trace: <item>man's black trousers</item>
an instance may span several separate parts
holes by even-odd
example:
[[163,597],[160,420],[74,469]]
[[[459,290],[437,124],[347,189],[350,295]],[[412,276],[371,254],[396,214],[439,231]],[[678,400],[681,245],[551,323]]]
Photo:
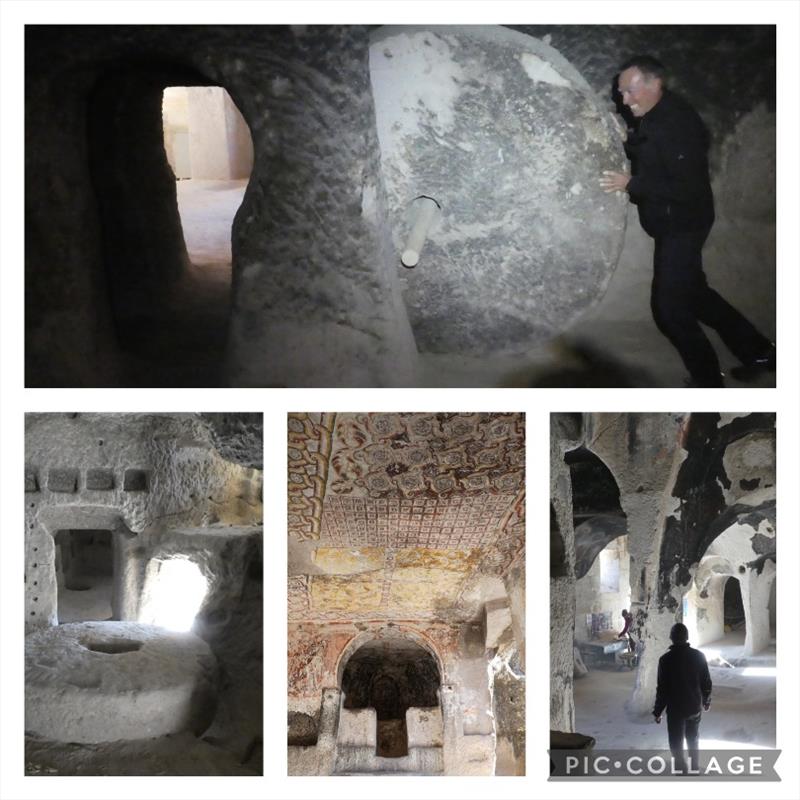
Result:
[[714,349],[700,326],[701,322],[717,331],[728,348],[744,364],[750,363],[769,349],[770,343],[747,319],[708,286],[703,270],[701,250],[710,229],[700,231],[666,234],[655,238],[654,273],[651,298],[651,306],[656,325],[677,349],[695,385],[708,387],[723,386],[719,363]]
[[684,752],[684,737],[689,754],[692,770],[697,770],[699,765],[699,726],[701,718],[701,712],[687,716],[676,714],[671,714],[667,710],[667,722],[669,746],[675,762],[676,769],[685,772],[687,767]]

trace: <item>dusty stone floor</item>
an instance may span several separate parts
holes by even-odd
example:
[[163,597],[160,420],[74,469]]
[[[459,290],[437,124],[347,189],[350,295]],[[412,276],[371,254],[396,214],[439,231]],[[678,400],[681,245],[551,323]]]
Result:
[[[659,332],[649,314],[649,285],[652,268],[651,244],[629,219],[630,240],[601,302],[560,338],[519,356],[470,358],[454,355],[420,354],[418,384],[425,387],[629,386],[683,387],[687,374],[674,348]],[[231,224],[244,195],[248,181],[179,180],[177,194],[185,240],[193,268],[178,290],[174,313],[168,319],[142,320],[142,335],[130,362],[131,385],[212,386],[222,383],[221,365],[224,359],[230,299],[231,269]],[[726,374],[738,363],[713,331],[707,331]],[[766,374],[748,386],[759,388],[774,386],[774,374]],[[730,296],[720,279],[709,273],[710,282],[726,297]],[[744,386],[728,376],[725,383],[732,388]],[[740,306],[734,292],[730,299]],[[751,317],[752,309],[741,307]]]
[[[743,633],[732,633],[721,640],[701,646],[709,661],[713,686],[711,711],[704,713],[700,729],[701,748],[717,747],[722,748],[744,747],[749,748],[775,747],[775,720],[776,681],[774,670],[776,664],[774,640],[769,648],[756,656],[741,660],[740,665],[730,668],[711,665],[713,655],[719,653],[729,662],[740,659],[744,640]],[[598,670],[575,681],[574,688],[577,732],[596,737],[596,749],[628,748],[633,749],[665,749],[667,745],[666,720],[658,726],[648,714],[644,719],[628,715],[624,707],[634,687],[635,671]],[[765,674],[747,674],[747,668],[765,670]]]
[[131,385],[197,386],[215,386],[222,382],[221,367],[224,361],[230,302],[231,270],[231,224],[243,197],[247,184],[246,180],[226,181],[181,180],[177,184],[177,196],[183,231],[192,269],[176,289],[172,313],[166,318],[142,320],[140,336],[129,364]]
[[113,579],[111,576],[93,577],[93,585],[89,589],[82,591],[74,591],[62,587],[59,589],[58,616],[59,624],[89,620],[110,620],[112,616],[111,600]]
[[[465,358],[457,356],[426,354],[421,356],[423,386],[590,387],[684,387],[688,375],[676,351],[654,324],[650,308],[653,244],[640,228],[634,206],[629,205],[625,243],[617,267],[601,300],[557,339],[515,357]],[[769,337],[774,337],[774,305],[767,301],[768,292],[748,284],[747,279],[733,269],[730,275],[723,270],[729,265],[722,249],[725,242],[724,230],[713,230],[704,249],[705,270],[710,284]],[[730,369],[739,362],[725,347],[715,331],[704,328],[718,355],[728,388],[745,387],[730,376]],[[775,387],[775,375],[767,373],[746,386],[755,388]]]
[[256,756],[243,765],[230,751],[212,745],[187,733],[156,738],[96,744],[59,743],[26,736],[26,775],[255,775],[261,774],[261,764]]
[[[658,330],[649,314],[648,288],[634,283],[619,271],[612,279],[607,293],[595,309],[559,338],[520,357],[473,359],[456,356],[428,354],[421,355],[422,385],[478,387],[489,385],[508,387],[542,386],[547,387],[684,387],[688,374],[675,349]],[[728,351],[715,331],[704,328],[718,355],[727,386],[733,388],[767,388],[776,386],[774,373],[766,374],[749,384],[740,383],[730,376],[730,368],[739,364],[738,360]],[[650,262],[643,262],[642,275],[649,288]],[[631,318],[632,311],[641,313],[641,319]]]

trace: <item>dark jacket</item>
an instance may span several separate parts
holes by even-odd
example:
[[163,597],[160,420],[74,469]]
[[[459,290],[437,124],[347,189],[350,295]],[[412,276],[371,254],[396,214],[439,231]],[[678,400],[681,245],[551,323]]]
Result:
[[627,188],[632,201],[637,204],[642,227],[652,238],[666,234],[709,229],[715,219],[707,156],[709,145],[708,131],[698,114],[685,100],[666,89],[659,102],[641,119],[638,129],[626,142],[626,150],[632,163],[632,177]]
[[688,717],[700,712],[703,705],[710,703],[712,684],[706,659],[702,652],[685,644],[672,644],[667,653],[659,659],[656,699],[653,711],[654,716],[660,716],[665,708],[669,715]]

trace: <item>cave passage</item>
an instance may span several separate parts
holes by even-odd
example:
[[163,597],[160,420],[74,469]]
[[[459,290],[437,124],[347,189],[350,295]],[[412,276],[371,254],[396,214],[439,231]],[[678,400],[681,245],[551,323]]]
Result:
[[113,619],[112,603],[114,574],[113,561],[113,544],[111,530],[59,530],[55,536],[56,551],[57,599],[57,611],[59,623],[87,621],[101,621]]
[[408,733],[406,725],[406,710],[413,707],[435,707],[439,705],[438,692],[441,681],[438,667],[432,655],[420,646],[406,640],[390,641],[375,640],[360,647],[348,660],[342,676],[342,689],[345,694],[344,709],[374,708],[377,716],[377,756],[395,758],[408,755]]
[[734,577],[729,577],[725,583],[724,592],[724,624],[727,629],[733,630],[744,629],[745,623],[745,613],[739,580]]
[[90,97],[88,127],[89,161],[101,228],[106,281],[117,345],[123,355],[127,384],[157,386],[214,386],[222,384],[231,298],[232,264],[231,234],[233,219],[245,193],[253,162],[253,146],[248,125],[224,87],[210,85],[202,75],[181,65],[147,66],[128,62],[108,71],[99,79]]

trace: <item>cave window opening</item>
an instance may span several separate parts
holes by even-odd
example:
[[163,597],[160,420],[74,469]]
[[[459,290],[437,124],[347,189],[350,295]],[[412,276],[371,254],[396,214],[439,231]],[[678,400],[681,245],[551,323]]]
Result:
[[241,204],[253,164],[253,145],[248,125],[227,91],[219,86],[167,86],[162,94],[163,143],[167,159],[176,181],[178,209],[189,261],[194,268],[217,274],[220,281],[230,281],[231,261],[231,226],[236,212]]
[[150,561],[146,570],[139,622],[156,625],[171,630],[181,632],[190,631],[208,593],[208,581],[197,563],[187,558],[175,556],[164,558],[155,558]]
[[114,575],[113,538],[110,530],[76,530],[67,529],[58,531],[55,535],[55,559],[57,586],[57,614],[59,624],[84,621],[102,621],[114,619],[113,609]]
[[618,592],[620,588],[620,562],[618,550],[607,547],[600,552],[600,592],[605,593]]
[[430,708],[439,706],[440,672],[435,659],[428,650],[412,642],[400,639],[396,641],[376,640],[363,645],[349,658],[343,671],[341,687],[345,697],[343,705],[345,709],[374,708],[376,713],[376,756],[396,758],[408,755],[409,742],[406,715],[409,708]]

